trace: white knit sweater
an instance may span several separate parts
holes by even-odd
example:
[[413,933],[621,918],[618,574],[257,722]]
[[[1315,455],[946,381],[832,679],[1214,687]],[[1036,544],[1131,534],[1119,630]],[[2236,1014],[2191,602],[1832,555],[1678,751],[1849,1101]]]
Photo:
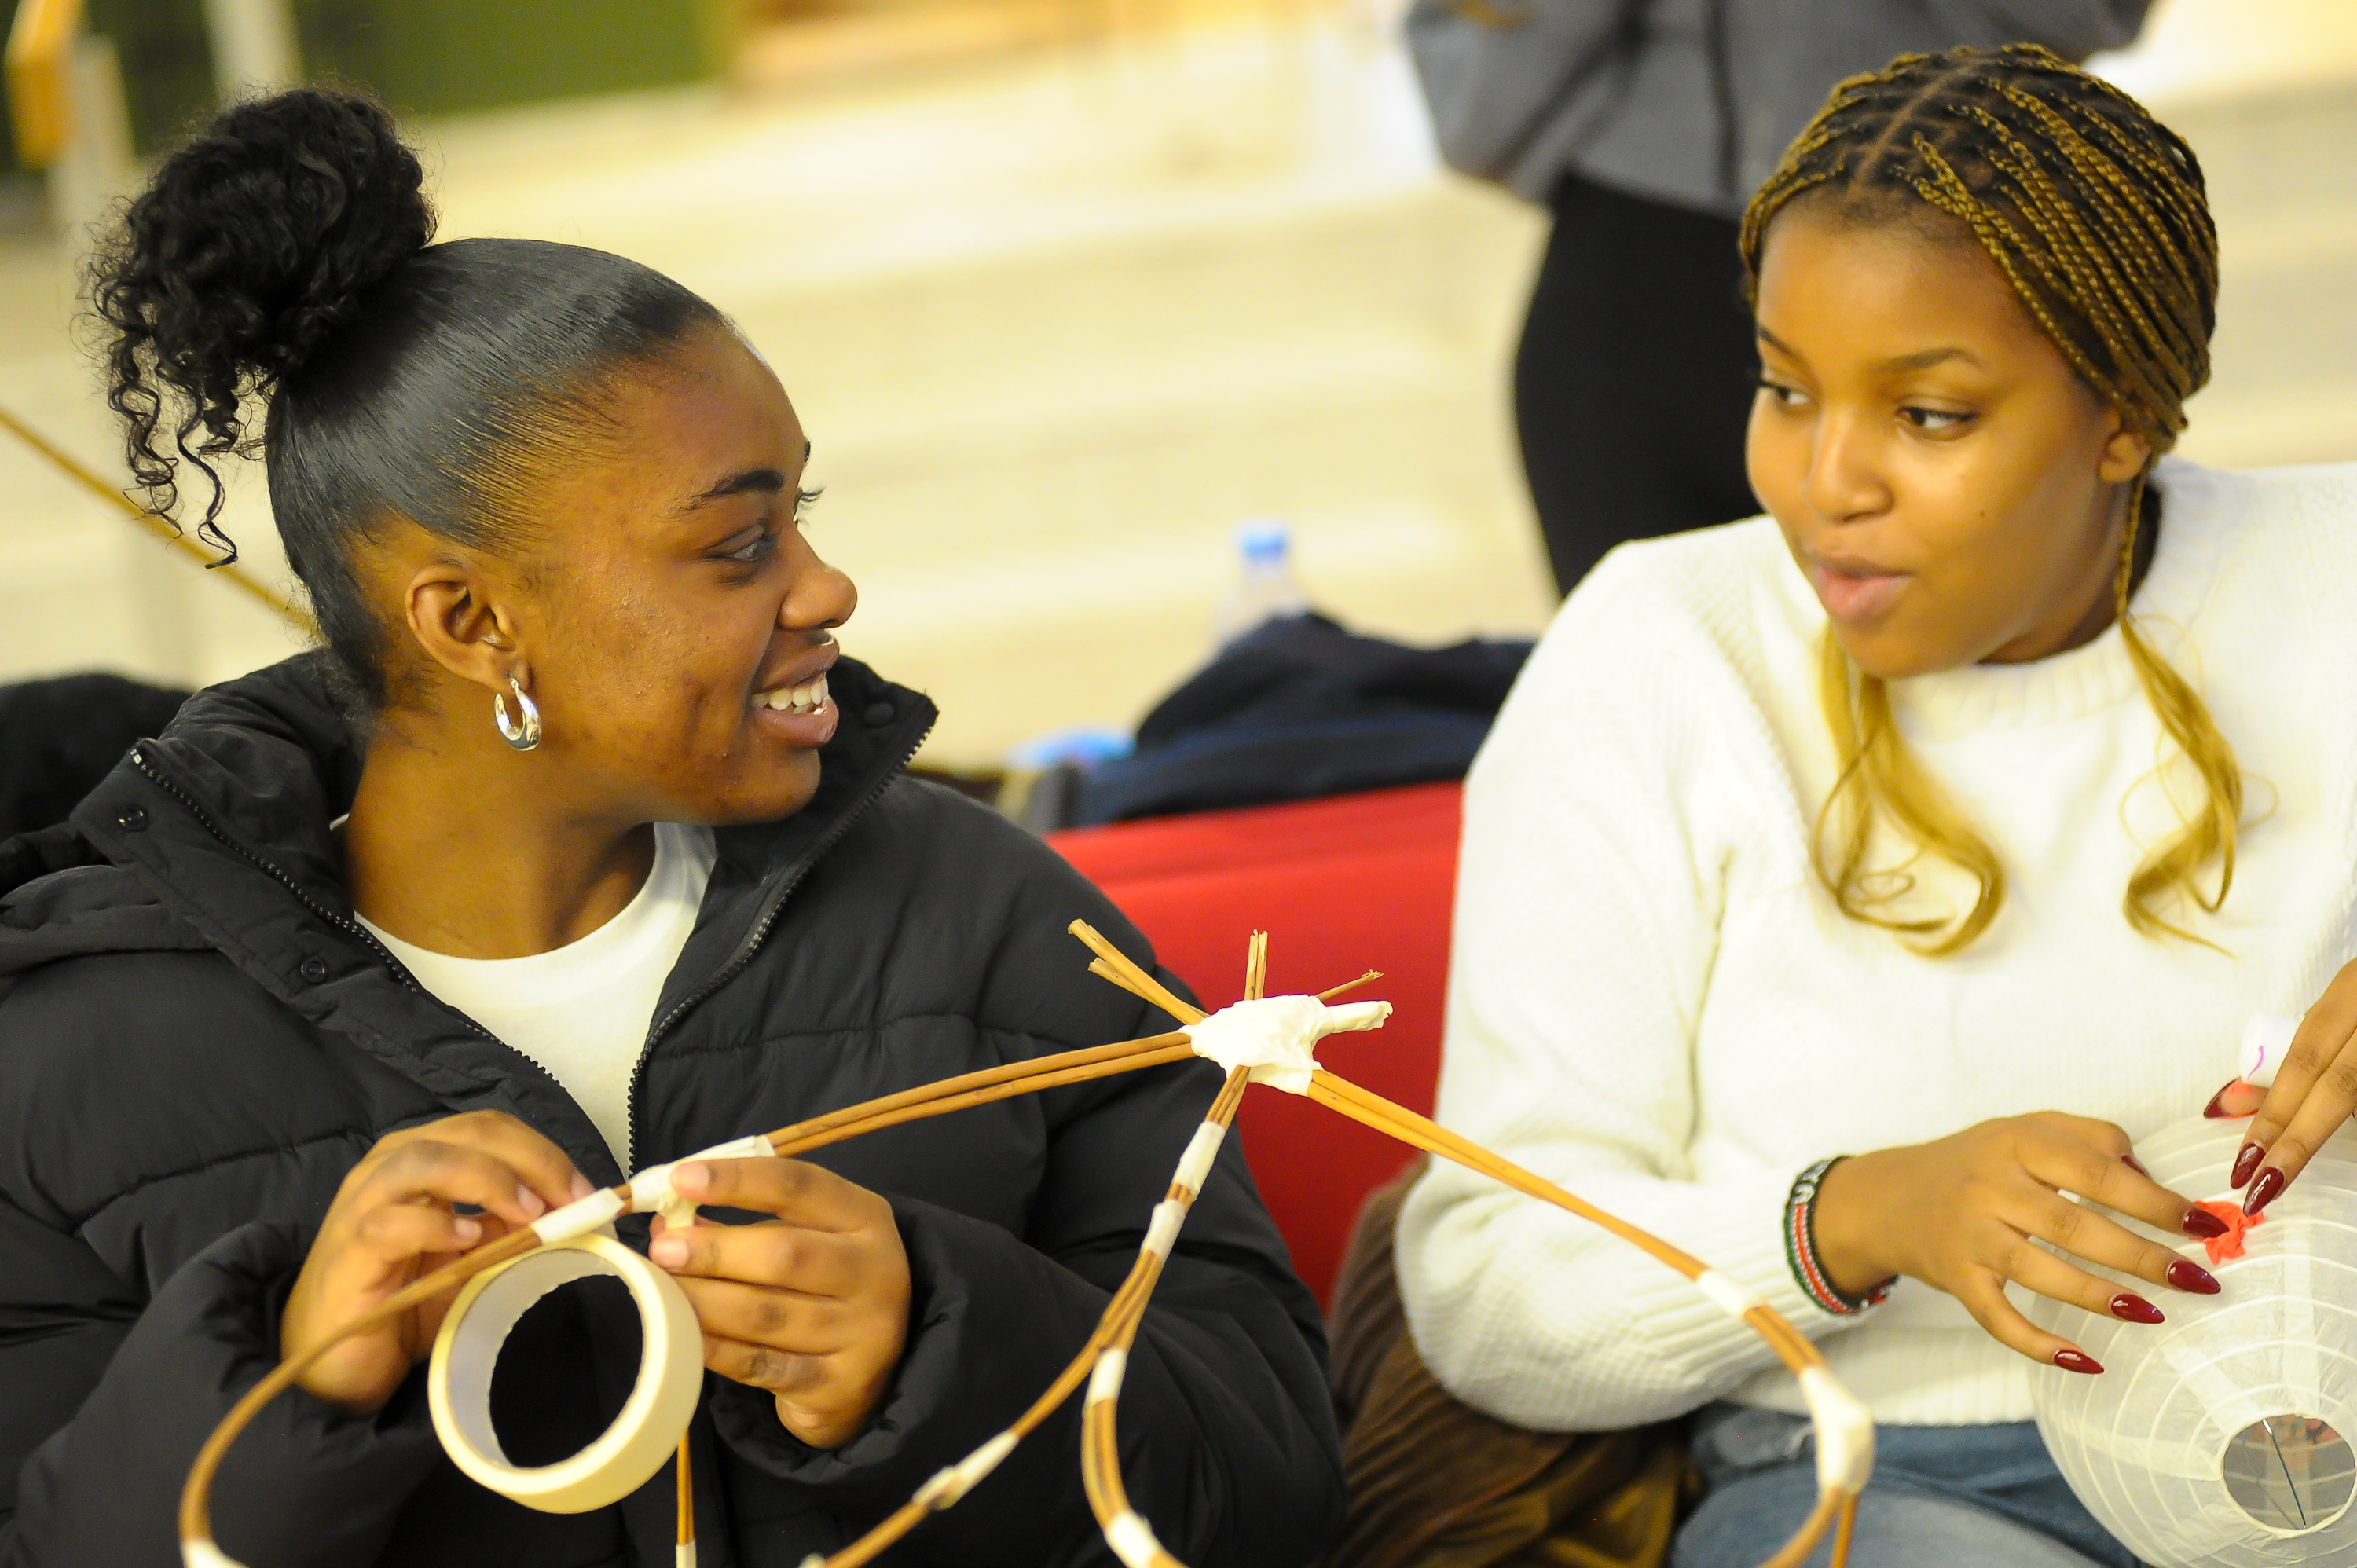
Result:
[[[2163,739],[2115,628],[2083,648],[2023,666],[1982,665],[1893,684],[1902,733],[2003,856],[2009,888],[1996,925],[1962,955],[1929,960],[1838,912],[1811,870],[1810,831],[1834,769],[1813,671],[1824,616],[1768,519],[1622,547],[1573,594],[1514,689],[1468,782],[1439,1119],[1737,1276],[1818,1340],[1835,1371],[1885,1423],[1957,1424],[2026,1419],[2033,1365],[1986,1337],[1953,1300],[1910,1280],[1882,1307],[1842,1319],[1818,1310],[1790,1278],[1779,1235],[1782,1202],[1798,1172],[1819,1157],[1929,1140],[1988,1118],[2050,1108],[2115,1121],[2137,1136],[2194,1112],[2233,1069],[2237,1033],[2252,1011],[2303,1012],[2357,942],[2357,466],[2236,476],[2167,462],[2160,546],[2133,607],[2155,645],[2201,689],[2246,774],[2246,832],[2225,909],[2193,925],[2229,951],[2136,935],[2120,913],[2132,867],[2179,821],[2154,770]],[[1760,1341],[1664,1269],[1566,1214],[1440,1164],[1412,1194],[1398,1228],[1399,1278],[1415,1342],[1442,1383],[1477,1407],[1538,1429],[1606,1429],[1663,1418],[1719,1397],[1798,1411],[1798,1388]]]

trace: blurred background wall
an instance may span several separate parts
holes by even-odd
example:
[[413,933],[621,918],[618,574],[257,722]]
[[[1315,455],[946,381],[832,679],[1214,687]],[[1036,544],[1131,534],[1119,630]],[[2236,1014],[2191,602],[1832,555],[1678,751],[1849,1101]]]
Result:
[[[934,765],[985,768],[1023,738],[1075,723],[1125,726],[1208,653],[1216,607],[1237,578],[1236,525],[1265,515],[1289,521],[1311,599],[1355,627],[1416,641],[1537,630],[1554,603],[1514,458],[1505,368],[1544,224],[1539,212],[1439,170],[1389,0],[296,0],[274,39],[256,0],[88,0],[81,81],[119,80],[122,111],[73,177],[0,185],[0,406],[104,476],[122,471],[112,429],[73,337],[74,265],[97,200],[236,80],[266,80],[277,60],[377,89],[407,115],[437,184],[445,237],[494,232],[565,240],[621,251],[673,274],[730,312],[781,375],[816,443],[814,539],[863,588],[845,647],[942,701]],[[2357,6],[2341,0],[2163,0],[2140,46],[2096,64],[2163,113],[2205,158],[2225,253],[2214,384],[2193,404],[2187,454],[2230,466],[2357,458]],[[282,657],[300,637],[0,433],[0,680],[88,668],[200,685]],[[287,586],[256,474],[238,473],[226,524],[263,578]]]

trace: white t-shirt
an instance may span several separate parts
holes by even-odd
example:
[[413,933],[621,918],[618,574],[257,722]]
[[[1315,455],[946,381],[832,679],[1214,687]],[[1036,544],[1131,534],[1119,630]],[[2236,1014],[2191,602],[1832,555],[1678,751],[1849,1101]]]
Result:
[[364,918],[364,924],[434,995],[473,1019],[546,1070],[587,1112],[626,1172],[630,1168],[630,1085],[665,982],[694,929],[716,850],[709,828],[657,822],[654,863],[646,882],[626,908],[600,929],[560,949],[516,959],[474,960],[436,953],[402,940]]
[[[2052,1109],[2113,1121],[2138,1138],[2190,1115],[2234,1072],[2241,1028],[2254,1011],[2299,1015],[2357,946],[2357,465],[2237,476],[2168,460],[2158,553],[2134,603],[2146,635],[2201,692],[2245,774],[2245,819],[2231,894],[2218,916],[2174,911],[2217,947],[2139,935],[2120,912],[2130,873],[2201,789],[2164,741],[2115,627],[2083,647],[2030,663],[1974,666],[1890,683],[1893,710],[1911,748],[1997,850],[2009,879],[2001,913],[1972,948],[1936,960],[1837,911],[1810,866],[1811,828],[1837,766],[1816,694],[1813,660],[1825,617],[1768,519],[1622,546],[1580,584],[1522,674],[1468,781],[1438,1119],[1730,1273],[1816,1339],[1837,1375],[1885,1423],[1964,1424],[2027,1419],[2034,1365],[1986,1335],[1953,1299],[1904,1281],[1887,1305],[1847,1318],[1821,1313],[1794,1283],[1781,1248],[1782,1204],[1797,1173],[1815,1159],[1938,1138],[1985,1119]],[[1718,1397],[1795,1411],[1800,1390],[1759,1338],[1674,1274],[1572,1216],[1437,1162],[1401,1211],[1397,1276],[1415,1344],[1443,1385],[1482,1410],[1542,1431],[1609,1429],[1658,1420]],[[1942,865],[1914,868],[1944,908],[1969,894]]]

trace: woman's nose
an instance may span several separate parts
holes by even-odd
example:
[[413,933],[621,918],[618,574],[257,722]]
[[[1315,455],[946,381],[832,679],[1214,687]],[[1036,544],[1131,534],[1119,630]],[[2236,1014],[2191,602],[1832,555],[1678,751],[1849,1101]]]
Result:
[[1855,421],[1830,415],[1821,424],[1803,487],[1803,499],[1820,517],[1835,523],[1878,513],[1889,506],[1889,490],[1874,460],[1873,445]]
[[781,604],[779,618],[780,626],[791,630],[829,629],[843,625],[855,613],[859,597],[856,585],[846,574],[822,561],[813,560],[810,569],[797,576]]

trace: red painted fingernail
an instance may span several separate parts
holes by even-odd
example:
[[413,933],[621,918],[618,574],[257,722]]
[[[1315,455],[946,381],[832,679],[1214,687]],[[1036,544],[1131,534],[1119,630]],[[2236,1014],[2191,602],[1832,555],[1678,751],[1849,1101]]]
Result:
[[2052,1360],[2057,1367],[2069,1371],[2089,1375],[2101,1374],[2104,1369],[2100,1363],[2080,1351],[2066,1348],[2055,1352]]
[[2240,1079],[2231,1079],[2217,1090],[2203,1108],[2202,1116],[2211,1119],[2234,1119],[2234,1113],[2225,1109],[2222,1102],[2226,1095]]
[[2188,1260],[2179,1259],[2171,1262],[2165,1271],[2165,1279],[2172,1288],[2193,1294],[2218,1294],[2222,1287],[2217,1279],[2202,1268]]
[[2150,1179],[2149,1173],[2132,1154],[2123,1154],[2120,1157],[2121,1162],[2137,1174]]
[[2247,1182],[2264,1156],[2265,1150],[2255,1143],[2245,1142],[2238,1152],[2230,1177],[2230,1187],[2240,1188]]
[[2270,1166],[2262,1170],[2253,1180],[2244,1201],[2244,1211],[2251,1216],[2260,1213],[2287,1185],[2287,1179],[2278,1169]]
[[2114,1296],[2108,1305],[2113,1316],[2125,1321],[2156,1326],[2165,1321],[2164,1315],[2149,1302],[2132,1293],[2123,1292]]
[[2225,1235],[2229,1228],[2225,1222],[2206,1209],[2195,1206],[2187,1210],[2179,1227],[2183,1233],[2197,1240],[2208,1240]]

